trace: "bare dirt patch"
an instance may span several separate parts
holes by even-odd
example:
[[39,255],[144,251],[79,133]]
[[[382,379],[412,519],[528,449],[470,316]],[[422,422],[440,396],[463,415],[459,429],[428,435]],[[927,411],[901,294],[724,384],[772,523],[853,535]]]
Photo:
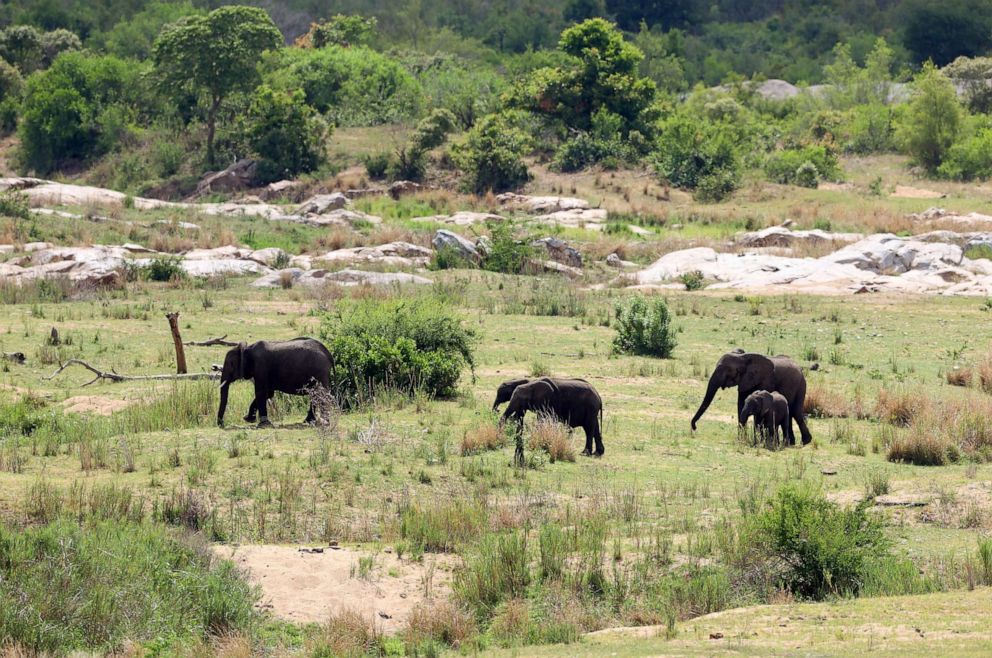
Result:
[[910,186],[897,185],[890,196],[897,198],[926,199],[934,199],[947,197],[946,193],[933,190],[912,187]]
[[130,406],[131,402],[127,400],[104,397],[105,396],[93,396],[82,395],[71,397],[65,400],[62,404],[66,412],[75,413],[89,413],[102,416],[109,416]]
[[[261,605],[278,617],[298,623],[325,622],[333,613],[349,608],[371,617],[388,633],[396,632],[405,625],[413,608],[430,596],[443,598],[449,595],[452,564],[451,558],[425,556],[422,562],[401,560],[391,553],[376,553],[348,548],[323,548],[321,553],[304,552],[294,546],[258,545],[218,546],[215,551],[222,557],[230,559],[247,572],[249,579],[262,588]],[[360,574],[359,560],[373,555],[371,571],[365,577]]]

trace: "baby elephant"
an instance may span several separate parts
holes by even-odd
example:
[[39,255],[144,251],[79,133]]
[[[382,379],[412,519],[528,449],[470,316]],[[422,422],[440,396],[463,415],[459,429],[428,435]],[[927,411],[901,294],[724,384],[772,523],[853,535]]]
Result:
[[745,400],[739,416],[739,425],[745,426],[750,417],[754,417],[756,430],[762,433],[767,439],[772,438],[777,444],[779,440],[778,429],[782,428],[783,436],[788,437],[788,428],[790,420],[788,402],[784,396],[777,392],[769,392],[765,390],[759,390],[750,394]]

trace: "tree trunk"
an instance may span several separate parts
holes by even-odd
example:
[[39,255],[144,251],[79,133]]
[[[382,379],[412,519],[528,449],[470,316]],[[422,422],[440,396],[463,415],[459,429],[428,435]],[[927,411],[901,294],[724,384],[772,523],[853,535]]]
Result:
[[186,358],[178,324],[179,312],[173,312],[166,314],[168,320],[175,346],[178,374],[187,374],[187,369]]

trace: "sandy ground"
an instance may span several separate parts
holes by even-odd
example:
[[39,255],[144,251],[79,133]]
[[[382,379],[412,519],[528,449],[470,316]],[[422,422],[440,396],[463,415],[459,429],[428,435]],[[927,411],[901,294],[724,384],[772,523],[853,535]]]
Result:
[[129,406],[131,404],[128,400],[117,399],[101,396],[93,396],[82,395],[70,397],[62,403],[66,411],[72,413],[90,413],[104,416],[108,416]]
[[377,625],[388,634],[402,629],[413,609],[426,598],[427,591],[434,597],[447,598],[453,561],[449,558],[425,556],[421,563],[397,559],[393,553],[375,552],[371,576],[366,579],[358,576],[359,559],[374,554],[368,551],[345,548],[324,548],[322,553],[303,552],[299,547],[271,545],[242,545],[238,546],[218,546],[215,550],[220,556],[230,559],[247,572],[251,581],[260,585],[262,592],[261,606],[276,616],[298,623],[323,622],[331,615],[343,609],[351,608],[374,618]]
[[944,193],[937,191],[901,185],[897,185],[893,193],[890,194],[891,197],[901,198],[924,199],[932,199],[943,198],[948,196]]

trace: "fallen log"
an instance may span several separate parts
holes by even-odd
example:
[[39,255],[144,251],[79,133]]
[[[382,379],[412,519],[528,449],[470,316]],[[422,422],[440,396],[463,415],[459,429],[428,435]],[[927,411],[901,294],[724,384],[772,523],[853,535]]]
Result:
[[218,346],[235,347],[239,345],[237,342],[225,340],[227,338],[227,334],[222,336],[209,339],[205,341],[188,341],[184,343],[184,345],[191,346]]
[[59,367],[53,374],[44,379],[50,381],[72,365],[82,366],[96,375],[93,379],[82,386],[88,386],[100,380],[107,380],[112,382],[141,381],[182,380],[186,381],[216,379],[220,378],[220,372],[210,372],[179,374],[133,375],[122,375],[112,371],[103,371],[80,359],[70,359]]

